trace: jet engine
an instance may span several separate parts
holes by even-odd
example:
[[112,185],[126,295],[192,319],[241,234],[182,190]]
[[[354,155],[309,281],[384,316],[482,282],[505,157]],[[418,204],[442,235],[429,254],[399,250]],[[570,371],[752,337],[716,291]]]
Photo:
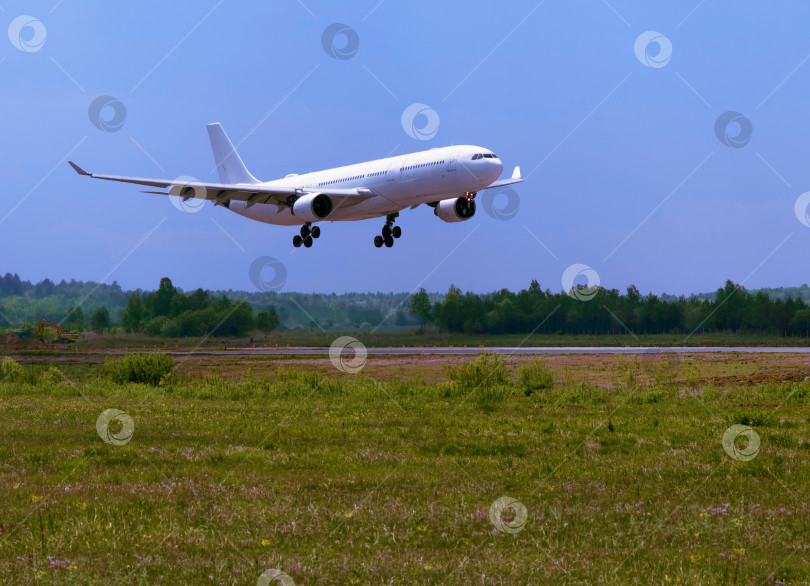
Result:
[[333,203],[328,195],[316,193],[311,193],[299,198],[294,202],[292,210],[294,215],[297,219],[309,222],[324,220],[333,212]]
[[476,205],[474,200],[463,197],[458,198],[442,200],[435,205],[434,212],[439,218],[448,223],[459,222],[467,220],[475,215]]

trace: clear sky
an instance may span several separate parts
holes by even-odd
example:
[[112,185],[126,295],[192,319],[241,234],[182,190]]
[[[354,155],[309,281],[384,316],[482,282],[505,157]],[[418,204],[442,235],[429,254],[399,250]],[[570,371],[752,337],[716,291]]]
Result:
[[[446,290],[450,284],[476,292],[527,287],[532,279],[558,292],[565,269],[577,262],[592,268],[604,286],[673,293],[713,290],[729,278],[750,288],[808,283],[810,234],[793,205],[810,187],[808,160],[810,53],[808,2],[637,2],[596,0],[520,2],[361,0],[337,3],[313,0],[102,3],[77,0],[0,0],[0,21],[10,34],[0,40],[0,172],[0,272],[17,272],[25,279],[117,280],[124,288],[155,288],[163,275],[182,287],[252,289],[248,267],[261,255],[279,258],[288,270],[284,290],[312,292]],[[94,181],[75,175],[65,161],[70,158],[93,172],[153,177],[217,180],[205,126],[222,122],[253,174],[264,180],[451,144],[476,144],[493,149],[503,160],[506,174],[518,163],[526,179],[510,198],[503,194],[488,202],[502,213],[486,214],[483,199],[473,220],[446,225],[424,206],[399,216],[404,235],[391,250],[372,246],[383,220],[323,225],[323,234],[311,249],[292,249],[293,229],[252,222],[209,203],[197,213],[182,213],[165,196],[142,194],[137,186]],[[401,114],[413,103],[425,104],[436,112],[438,129],[428,141],[408,136]],[[349,32],[324,45],[324,31],[334,23],[346,24]],[[93,114],[92,105],[100,95],[118,100]]]

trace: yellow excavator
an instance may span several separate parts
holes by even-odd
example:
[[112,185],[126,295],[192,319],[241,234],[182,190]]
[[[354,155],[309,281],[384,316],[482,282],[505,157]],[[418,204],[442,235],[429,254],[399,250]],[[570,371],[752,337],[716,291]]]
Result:
[[39,339],[44,342],[44,333],[46,327],[55,330],[57,334],[57,342],[71,343],[74,342],[78,339],[79,335],[78,333],[66,331],[59,324],[43,319],[39,322]]

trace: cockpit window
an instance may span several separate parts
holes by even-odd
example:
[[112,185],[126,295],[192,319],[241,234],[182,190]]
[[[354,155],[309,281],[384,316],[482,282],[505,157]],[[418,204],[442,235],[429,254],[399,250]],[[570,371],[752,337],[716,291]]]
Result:
[[474,156],[473,154],[472,160],[477,160],[483,157],[482,156],[481,154],[475,154]]

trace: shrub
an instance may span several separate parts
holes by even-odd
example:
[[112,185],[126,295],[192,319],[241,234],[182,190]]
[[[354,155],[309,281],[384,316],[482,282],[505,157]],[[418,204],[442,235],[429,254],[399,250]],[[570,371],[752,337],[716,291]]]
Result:
[[54,366],[50,366],[42,375],[41,380],[44,383],[50,385],[55,385],[65,383],[67,383],[67,380],[60,370]]
[[475,400],[478,407],[485,411],[493,411],[497,405],[507,400],[512,396],[515,388],[511,385],[502,385],[490,386],[484,385],[477,389],[475,393]]
[[22,366],[10,357],[4,357],[0,366],[0,382],[16,382],[22,379],[24,371]]
[[105,364],[105,370],[108,376],[117,384],[124,384],[129,382],[142,383],[157,386],[173,371],[174,365],[172,357],[168,355],[152,353],[148,354],[128,354],[116,361],[108,360]]
[[554,380],[550,371],[543,360],[535,360],[522,366],[519,372],[519,382],[526,396],[530,396],[534,391],[544,389],[551,389],[554,385]]
[[470,389],[481,387],[494,387],[511,383],[504,358],[498,354],[485,352],[471,362],[447,366],[446,371],[447,375],[456,385]]

